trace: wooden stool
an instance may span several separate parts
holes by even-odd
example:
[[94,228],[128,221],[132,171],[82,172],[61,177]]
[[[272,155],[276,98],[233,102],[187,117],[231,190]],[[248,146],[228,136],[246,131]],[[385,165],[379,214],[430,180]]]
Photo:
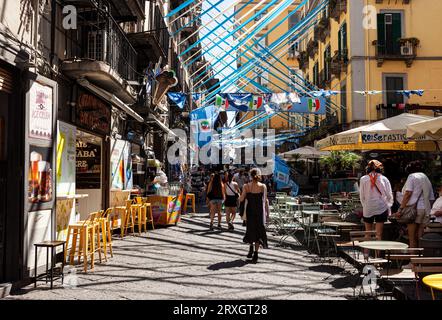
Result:
[[132,229],[132,233],[134,233],[134,225],[135,227],[134,215],[133,215],[131,207],[132,207],[133,200],[126,200],[126,207],[124,216],[122,221],[122,236],[127,233],[127,229],[130,228]]
[[195,194],[193,193],[187,193],[185,197],[184,206],[184,211],[187,212],[186,210],[187,210],[188,201],[190,200],[192,201],[192,205],[193,213],[196,213],[195,204]]
[[[68,230],[66,242],[66,248],[64,254],[64,261],[66,261],[67,253],[71,233],[72,231],[72,244],[69,256],[70,258],[70,264],[74,265],[74,257],[76,252],[78,235],[80,238],[78,249],[78,263],[81,263],[81,256],[83,256],[84,262],[84,272],[87,272],[88,260],[88,255],[91,255],[91,270],[94,270],[95,260],[94,256],[96,251],[98,251],[100,263],[102,262],[101,253],[100,226],[97,220],[100,214],[98,211],[90,214],[87,220],[68,225]],[[98,249],[94,246],[97,242]]]
[[143,217],[143,212],[142,207],[143,209],[143,204],[137,204],[132,204],[131,207],[131,214],[134,226],[136,224],[138,224],[138,231],[141,236],[141,227],[143,222],[142,215]]
[[152,229],[152,230],[156,229],[154,227],[154,221],[153,216],[151,203],[145,203],[146,215],[146,223],[151,223]]
[[103,247],[105,259],[106,262],[107,260],[107,254],[108,246],[110,251],[111,257],[113,257],[112,240],[112,235],[111,230],[112,230],[110,218],[113,211],[113,208],[108,208],[101,216],[99,219],[103,243]]

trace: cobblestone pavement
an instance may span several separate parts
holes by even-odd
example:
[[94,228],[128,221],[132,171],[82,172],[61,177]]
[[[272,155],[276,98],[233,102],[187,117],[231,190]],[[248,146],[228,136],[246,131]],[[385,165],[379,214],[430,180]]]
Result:
[[245,231],[239,220],[235,222],[235,231],[208,231],[208,214],[199,214],[193,217],[185,216],[177,226],[157,229],[138,235],[114,240],[114,257],[102,264],[97,263],[93,272],[82,273],[79,266],[76,278],[77,288],[62,287],[58,282],[52,291],[42,282],[35,290],[32,285],[24,288],[6,299],[74,299],[86,300],[119,299],[344,299],[353,292],[351,276],[340,273],[345,270],[335,265],[312,262],[313,257],[300,244],[286,247],[277,247],[277,239],[269,235],[269,249],[260,251],[259,261],[256,265],[247,263],[246,255],[249,247],[241,241]]

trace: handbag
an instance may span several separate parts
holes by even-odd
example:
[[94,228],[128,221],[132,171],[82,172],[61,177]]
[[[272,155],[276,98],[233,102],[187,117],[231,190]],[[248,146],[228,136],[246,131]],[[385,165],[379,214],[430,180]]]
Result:
[[236,201],[239,199],[239,195],[236,191],[232,189],[228,183],[226,185],[234,194]]
[[421,196],[422,196],[423,191],[422,191],[415,204],[406,207],[400,210],[401,214],[400,218],[397,219],[397,222],[403,224],[410,224],[415,222],[417,215],[417,205]]

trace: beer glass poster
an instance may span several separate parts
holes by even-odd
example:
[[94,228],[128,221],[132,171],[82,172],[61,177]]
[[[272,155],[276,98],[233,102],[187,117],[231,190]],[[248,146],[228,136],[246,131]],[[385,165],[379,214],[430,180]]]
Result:
[[30,107],[29,130],[29,138],[35,138],[45,140],[52,140],[52,129],[53,91],[51,87],[42,85],[34,81],[30,89]]
[[39,147],[31,145],[30,148],[29,163],[28,186],[28,198],[31,205],[31,210],[38,209],[42,209],[44,203],[50,203],[53,199],[53,194],[52,167],[51,158],[52,152],[51,148],[43,147]]

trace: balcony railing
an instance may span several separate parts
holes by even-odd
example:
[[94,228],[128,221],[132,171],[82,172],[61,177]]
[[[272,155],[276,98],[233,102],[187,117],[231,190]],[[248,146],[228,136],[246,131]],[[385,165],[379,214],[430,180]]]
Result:
[[303,70],[304,72],[307,68],[308,70],[309,63],[309,59],[308,55],[306,51],[302,51],[301,53],[300,51],[298,58],[299,68]]
[[78,35],[80,39],[80,46],[67,53],[66,60],[77,60],[82,59],[86,60],[104,62],[109,65],[110,69],[115,70],[124,80],[136,80],[137,53],[127,38],[124,32],[111,16],[96,10],[78,11],[80,29]]
[[314,28],[314,39],[318,41],[325,42],[326,38],[330,35],[330,21],[329,17],[323,17]]
[[345,71],[345,69],[348,63],[348,51],[349,50],[345,49],[341,51],[343,52],[335,51],[335,55],[331,58],[330,64],[330,68],[331,74],[337,77],[340,77],[341,72]]
[[318,41],[314,40],[315,39],[310,39],[310,40],[307,45],[307,53],[309,57],[313,59],[316,53],[318,53],[318,50],[319,46]]
[[330,0],[329,3],[329,7],[330,17],[334,19],[335,21],[339,21],[339,20],[341,13],[346,12],[347,12],[347,0]]
[[407,67],[411,67],[414,60],[417,56],[417,48],[420,42],[417,38],[403,38],[399,39],[397,44],[392,44],[387,41],[384,41],[385,44],[380,44],[378,40],[374,40],[373,43],[376,49],[376,58],[378,63],[378,67],[382,66],[385,60],[389,60],[404,61]]
[[327,87],[330,85],[331,79],[331,75],[329,67],[324,69],[319,72],[318,87],[323,88]]

